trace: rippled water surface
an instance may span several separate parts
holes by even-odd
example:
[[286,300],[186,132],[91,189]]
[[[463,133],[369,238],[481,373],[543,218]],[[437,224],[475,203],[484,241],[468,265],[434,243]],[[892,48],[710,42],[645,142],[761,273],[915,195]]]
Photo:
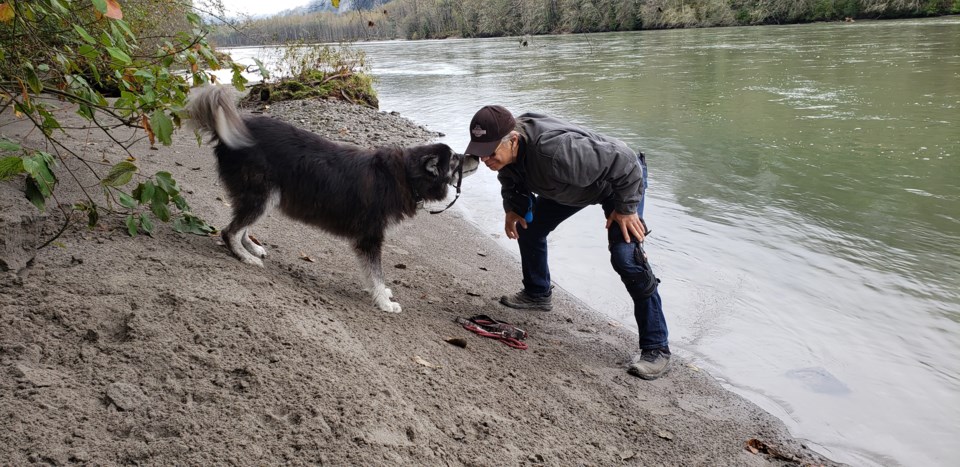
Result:
[[[526,49],[512,39],[363,43],[377,78],[382,110],[395,111],[446,135],[442,140],[462,151],[468,142],[467,125],[480,106],[496,102],[513,110],[552,113],[616,136],[647,152],[651,176],[646,218],[654,231],[647,248],[663,282],[661,287],[674,350],[785,421],[795,435],[808,439],[831,458],[857,465],[953,466],[960,462],[960,129],[960,18],[534,37]],[[555,281],[622,325],[634,328],[630,300],[608,262],[601,209],[588,208],[560,227],[551,238],[551,264]],[[475,223],[515,253],[517,247],[504,238],[496,175],[483,169],[467,181],[461,205]],[[263,53],[254,49],[234,49],[235,59]]]

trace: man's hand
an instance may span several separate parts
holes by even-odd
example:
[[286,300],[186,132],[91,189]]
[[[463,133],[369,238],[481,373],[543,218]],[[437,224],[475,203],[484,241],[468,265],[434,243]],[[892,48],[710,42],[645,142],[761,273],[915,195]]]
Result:
[[618,223],[621,229],[624,238],[627,243],[631,243],[631,237],[636,238],[638,242],[643,242],[645,238],[645,231],[644,226],[639,217],[636,213],[628,214],[621,214],[614,210],[606,222],[606,228],[609,229],[613,222]]
[[517,222],[525,229],[527,228],[527,223],[523,217],[511,211],[506,213],[505,220],[505,230],[506,236],[510,239],[518,239]]

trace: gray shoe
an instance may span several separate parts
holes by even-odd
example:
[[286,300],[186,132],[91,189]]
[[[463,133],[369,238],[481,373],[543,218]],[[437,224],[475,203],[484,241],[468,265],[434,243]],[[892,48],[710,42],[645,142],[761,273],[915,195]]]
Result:
[[534,297],[527,294],[524,289],[515,294],[507,296],[501,296],[500,303],[508,307],[517,309],[534,310],[548,311],[552,310],[551,296],[539,297]]
[[671,355],[663,352],[659,349],[653,349],[651,350],[642,350],[640,355],[635,357],[628,369],[628,373],[646,380],[654,380],[669,372]]

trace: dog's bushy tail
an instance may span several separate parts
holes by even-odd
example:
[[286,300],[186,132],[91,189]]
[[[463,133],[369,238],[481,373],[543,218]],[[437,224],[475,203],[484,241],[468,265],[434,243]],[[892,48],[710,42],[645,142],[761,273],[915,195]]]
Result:
[[231,149],[240,149],[246,147],[253,146],[254,142],[252,137],[237,109],[234,99],[234,95],[231,88],[223,86],[211,85],[206,85],[194,89],[190,93],[186,107],[187,111],[198,128],[215,135],[217,139]]

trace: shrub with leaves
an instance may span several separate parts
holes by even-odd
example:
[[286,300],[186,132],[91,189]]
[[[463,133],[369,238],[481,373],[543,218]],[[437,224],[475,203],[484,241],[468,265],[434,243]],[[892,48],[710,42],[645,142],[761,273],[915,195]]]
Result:
[[353,48],[344,44],[335,47],[327,44],[305,44],[301,42],[294,42],[275,49],[266,61],[275,65],[271,75],[276,79],[272,81],[265,80],[252,86],[247,101],[253,103],[270,103],[287,100],[295,100],[313,98],[334,98],[373,108],[379,108],[379,102],[373,86],[373,80],[364,50]]
[[[125,1],[133,17],[144,17],[147,6],[156,7],[159,2],[183,15],[190,30],[149,37],[153,50],[142,49],[138,41],[140,23],[128,24],[118,0],[0,0],[0,112],[13,112],[18,119],[28,119],[44,136],[42,147],[30,147],[21,142],[0,137],[0,180],[23,175],[26,197],[42,211],[52,198],[69,223],[71,210],[85,212],[89,226],[97,225],[102,209],[125,214],[128,233],[153,232],[153,219],[172,223],[177,231],[204,234],[215,230],[193,214],[169,173],[143,174],[136,165],[137,157],[130,149],[143,138],[169,146],[174,129],[180,125],[180,114],[191,86],[217,80],[211,71],[223,68],[232,69],[232,84],[241,90],[246,81],[241,74],[245,67],[220,60],[206,41],[201,19],[189,1],[177,0]],[[126,154],[126,160],[106,168],[107,162],[84,160],[69,143],[54,110],[66,103],[75,105],[87,128],[104,131]],[[83,187],[85,200],[68,207],[56,200],[56,166],[66,171],[89,170],[99,181],[99,194]],[[113,136],[118,128],[132,128],[137,136],[123,141]],[[81,164],[65,164],[72,157]]]

